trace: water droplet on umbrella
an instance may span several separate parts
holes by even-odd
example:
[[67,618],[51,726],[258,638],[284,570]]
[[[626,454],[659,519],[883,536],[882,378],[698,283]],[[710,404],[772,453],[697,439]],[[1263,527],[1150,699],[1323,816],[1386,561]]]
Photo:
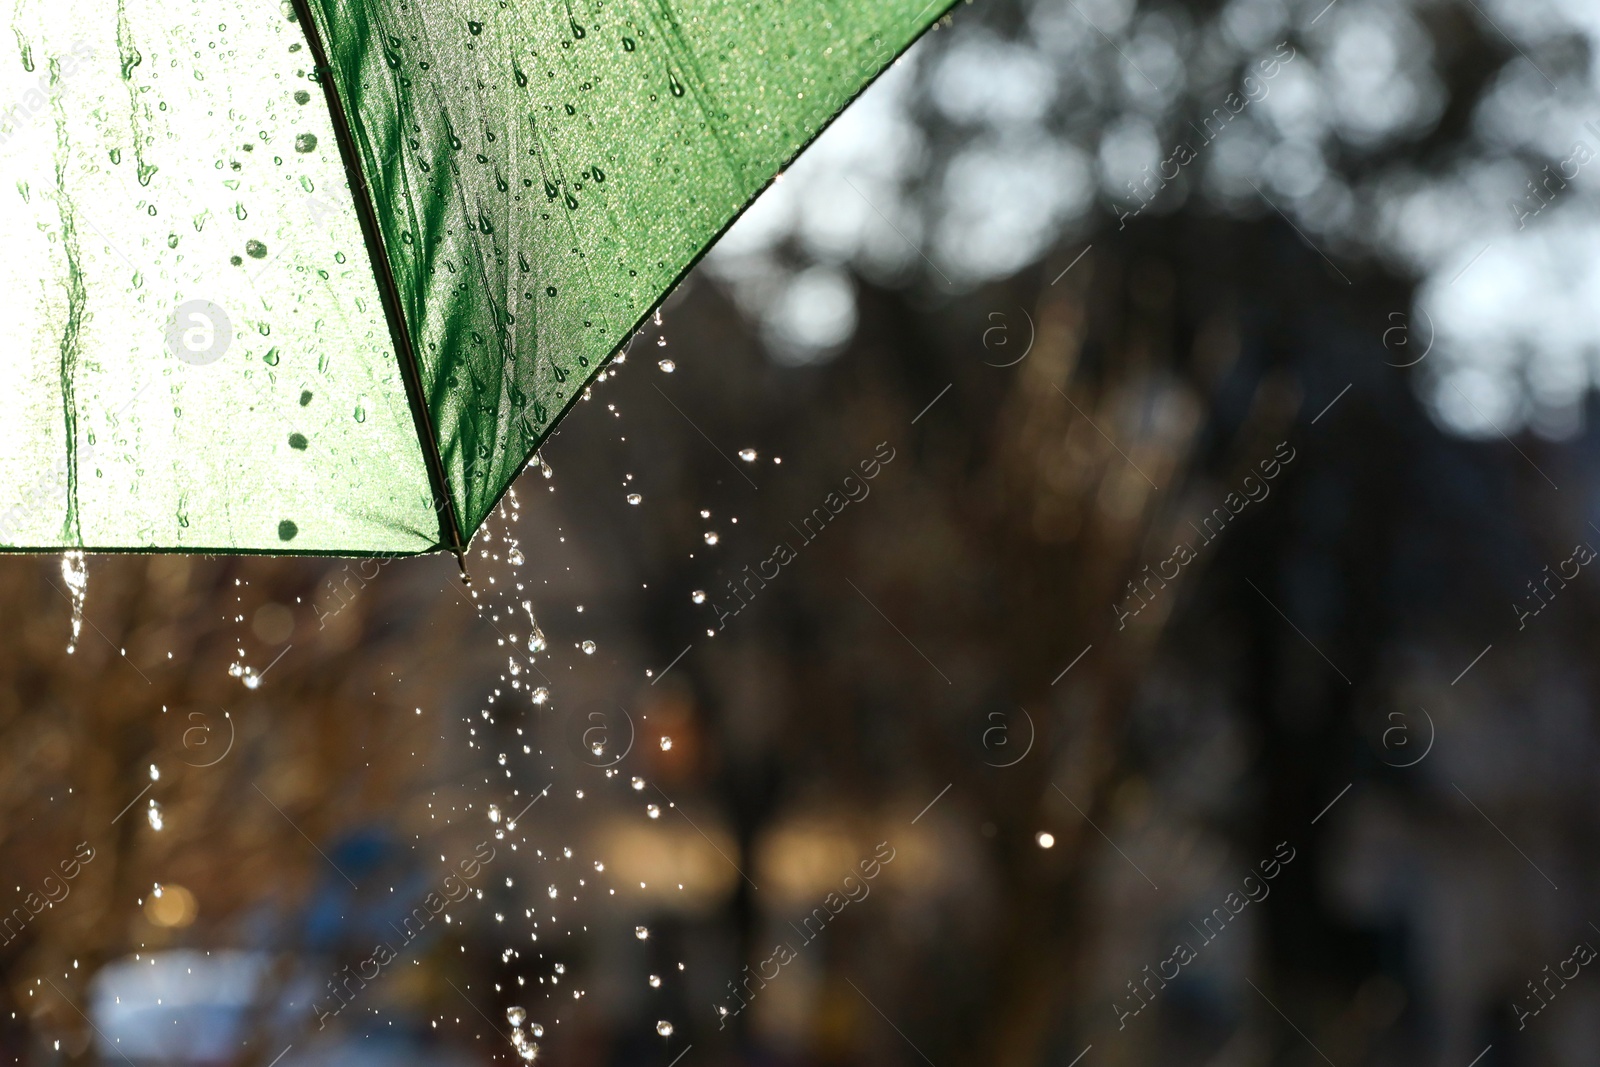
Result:
[[660,809],[658,805],[654,803],[649,803],[646,807],[647,814],[650,819],[658,819],[660,815]]
[[673,742],[669,736],[662,736],[660,740],[660,749],[663,751],[667,751],[672,748]]
[[592,655],[597,647],[593,640],[584,640],[580,646],[583,652],[587,655]]
[[549,699],[550,693],[548,688],[542,686],[534,689],[532,696],[532,702],[536,705],[544,705]]
[[163,811],[160,804],[155,800],[151,798],[147,812],[147,816],[149,824],[154,830],[159,831],[164,828],[164,824]]
[[713,531],[707,531],[704,536],[705,543],[709,545],[716,545],[719,541],[719,537],[717,533]]
[[513,1006],[507,1008],[506,1012],[507,1018],[511,1025],[520,1027],[526,1018],[526,1014],[525,1009],[519,1006]]
[[630,53],[636,49],[636,43],[630,37],[625,36],[621,38],[623,50]]
[[312,133],[302,133],[295,136],[294,147],[296,152],[304,154],[309,153],[315,150],[318,143],[318,139],[316,135]]
[[746,462],[754,462],[757,458],[757,451],[752,448],[745,448],[738,452],[739,457]]
[[696,604],[701,604],[705,602],[706,598],[706,593],[702,590],[694,590],[691,595],[692,602]]
[[537,1023],[530,1024],[530,1030],[535,1037],[542,1037],[544,1033],[544,1030],[541,1024]]
[[526,559],[520,549],[513,547],[507,552],[507,560],[514,566],[522,566]]
[[261,241],[254,239],[246,240],[245,249],[247,254],[251,257],[257,259],[263,259],[267,254],[267,247]]
[[487,815],[491,823],[498,824],[501,820],[502,816],[501,809],[496,805],[492,804],[488,806]]
[[649,932],[647,927],[640,925],[636,927],[635,934],[638,939],[643,940],[649,938]]
[[631,493],[626,496],[627,503],[631,505],[639,505],[642,501],[642,495],[638,493]]
[[661,984],[661,980],[659,976],[653,974],[648,977],[648,983],[651,988],[659,988]]
[[662,1020],[657,1022],[656,1029],[658,1034],[664,1037],[670,1036],[673,1032],[673,1027],[671,1023],[665,1020]]
[[552,883],[548,888],[547,892],[549,897],[554,900],[558,895],[558,888]]
[[675,370],[675,361],[668,359],[664,359],[658,362],[659,369],[666,373],[673,373]]

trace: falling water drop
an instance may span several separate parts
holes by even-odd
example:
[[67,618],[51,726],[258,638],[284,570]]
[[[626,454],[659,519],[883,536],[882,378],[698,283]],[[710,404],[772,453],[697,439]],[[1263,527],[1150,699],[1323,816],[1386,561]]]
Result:
[[70,551],[63,554],[61,568],[63,578],[67,586],[71,601],[72,614],[71,625],[71,636],[66,650],[69,655],[75,653],[83,624],[87,582],[87,567],[84,553],[80,551]]

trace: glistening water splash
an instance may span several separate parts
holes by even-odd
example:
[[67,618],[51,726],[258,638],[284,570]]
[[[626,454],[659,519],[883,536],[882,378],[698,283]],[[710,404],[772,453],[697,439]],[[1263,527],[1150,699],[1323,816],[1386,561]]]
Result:
[[87,567],[85,553],[79,549],[62,554],[61,570],[72,606],[71,635],[67,649],[68,654],[74,654],[80,637],[83,623],[87,584]]

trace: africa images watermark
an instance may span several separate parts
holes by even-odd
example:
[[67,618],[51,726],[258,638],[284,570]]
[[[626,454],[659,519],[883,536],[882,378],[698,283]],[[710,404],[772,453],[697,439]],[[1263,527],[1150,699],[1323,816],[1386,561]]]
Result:
[[[1275,447],[1274,458],[1259,461],[1260,479],[1254,474],[1245,476],[1238,492],[1227,492],[1221,505],[1212,509],[1201,521],[1201,527],[1189,522],[1203,540],[1202,548],[1216,540],[1231,521],[1245,510],[1251,503],[1264,501],[1270,494],[1270,483],[1298,454],[1284,440]],[[1121,631],[1126,628],[1127,620],[1140,614],[1167,584],[1179,576],[1183,567],[1197,558],[1199,553],[1189,541],[1175,546],[1171,555],[1156,564],[1156,572],[1151,574],[1151,564],[1145,564],[1137,584],[1131,579],[1127,584],[1129,594],[1120,605],[1112,605]],[[1141,585],[1150,602],[1140,593]],[[1169,574],[1165,568],[1170,565],[1173,569]],[[1138,607],[1132,607],[1134,599],[1138,601]]]
[[1214,108],[1201,122],[1201,127],[1190,126],[1201,136],[1198,148],[1187,142],[1179,142],[1168,156],[1156,165],[1156,172],[1152,174],[1149,164],[1143,167],[1144,176],[1137,186],[1132,179],[1125,184],[1138,202],[1137,207],[1119,212],[1119,230],[1125,229],[1128,221],[1138,216],[1165,191],[1168,185],[1179,177],[1183,168],[1199,157],[1200,149],[1210,145],[1226,130],[1229,124],[1251,104],[1266,98],[1270,90],[1268,84],[1296,55],[1295,49],[1286,41],[1277,46],[1271,57],[1258,61],[1259,80],[1252,74],[1246,74],[1242,80],[1243,96],[1237,91],[1228,93],[1221,107]]
[[[790,924],[802,938],[802,948],[816,939],[833,919],[852,902],[860,902],[870,894],[870,882],[881,873],[882,867],[895,859],[896,851],[885,841],[876,846],[873,858],[859,862],[860,877],[853,872],[841,880],[842,897],[838,891],[829,891],[820,905],[812,910],[797,929]],[[714,1005],[719,1021],[719,1030],[725,1027],[729,1019],[741,1013],[768,982],[776,979],[784,966],[798,957],[798,952],[788,941],[776,946],[770,956],[757,965],[755,973],[745,973],[736,985],[732,979],[727,983],[732,997],[739,1005],[735,1009],[722,1004]],[[746,963],[743,971],[750,972],[750,966]],[[814,921],[816,925],[815,932],[810,931]]]
[[[52,97],[61,95],[67,81],[76,75],[82,62],[94,59],[96,55],[94,48],[86,41],[80,39],[74,42],[70,52],[50,59],[48,63],[49,72],[38,77],[36,87],[28,89],[0,112],[0,146],[6,146],[22,130],[31,125],[38,116],[49,108]],[[32,60],[25,53],[26,69],[33,71]]]
[[441,885],[442,894],[431,890],[402,922],[404,929],[396,928],[403,938],[399,950],[384,942],[379,943],[368,958],[355,965],[348,965],[327,982],[328,991],[332,994],[336,1006],[327,1009],[315,1000],[309,1005],[322,1030],[328,1019],[337,1015],[354,1000],[357,993],[380,976],[384,967],[398,959],[402,951],[422,934],[434,918],[443,913],[447,905],[465,900],[473,891],[469,883],[478,877],[483,867],[495,858],[495,849],[485,841],[474,849],[474,858],[458,862],[459,876],[453,873],[445,877]]
[[[1597,953],[1593,946],[1586,942],[1577,944],[1570,956],[1556,965],[1555,973],[1551,973],[1551,965],[1542,967],[1543,979],[1537,986],[1531,979],[1526,984],[1532,995],[1528,999],[1538,1007],[1526,1008],[1521,1004],[1513,1001],[1512,1008],[1519,1022],[1518,1030],[1525,1029],[1529,1019],[1537,1016],[1553,1001],[1560,990],[1565,988],[1568,981],[1575,980],[1583,967],[1596,959]],[[1569,965],[1573,966],[1570,974],[1564,968]],[[1551,988],[1551,982],[1557,983],[1558,988]]]
[[[1295,858],[1296,852],[1286,841],[1278,844],[1271,859],[1259,861],[1260,880],[1254,874],[1245,876],[1242,885],[1243,897],[1238,890],[1228,892],[1222,904],[1201,920],[1201,928],[1190,924],[1202,940],[1200,950],[1216,939],[1227,927],[1229,923],[1251,903],[1264,901],[1270,893],[1269,883]],[[1148,963],[1143,969],[1144,976],[1137,986],[1132,978],[1126,984],[1132,995],[1127,999],[1137,1007],[1126,1008],[1116,1002],[1112,1005],[1119,1021],[1119,1030],[1125,1029],[1128,1019],[1138,1015],[1155,999],[1158,992],[1180,976],[1182,968],[1197,959],[1200,951],[1184,940],[1174,947],[1172,954],[1158,963],[1153,971]],[[1167,965],[1174,966],[1171,975],[1164,970]]]
[[75,846],[74,858],[59,862],[60,878],[53,874],[45,877],[40,886],[43,896],[31,891],[26,894],[22,905],[14,908],[10,914],[0,921],[0,944],[9,944],[18,937],[34,918],[45,910],[65,901],[70,893],[71,883],[81,872],[82,868],[95,857],[95,850],[85,841]]
[[[1543,580],[1536,585],[1533,579],[1528,580],[1527,587],[1532,595],[1528,598],[1534,606],[1526,609],[1515,603],[1511,604],[1519,622],[1518,631],[1525,629],[1529,618],[1536,616],[1554,600],[1556,594],[1566,587],[1566,583],[1577,578],[1582,567],[1595,559],[1595,550],[1586,543],[1580,543],[1574,547],[1573,555],[1556,566],[1554,574],[1548,564],[1542,569]],[[1569,575],[1564,568],[1569,564],[1574,568]]]
[[[801,520],[801,526],[790,524],[803,539],[801,547],[816,540],[826,526],[840,515],[850,503],[864,501],[871,492],[868,483],[881,473],[882,467],[896,459],[897,452],[885,441],[877,445],[873,457],[859,462],[860,478],[854,473],[844,476],[839,490],[831,490],[825,496],[822,503]],[[728,608],[711,598],[710,603],[717,614],[718,630],[724,629],[728,620],[743,611],[766,584],[779,576],[782,568],[798,558],[798,551],[785,540],[776,546],[769,557],[755,564],[754,571],[749,563],[743,567],[744,577],[739,585],[732,579],[727,581],[727,589],[739,606]]]

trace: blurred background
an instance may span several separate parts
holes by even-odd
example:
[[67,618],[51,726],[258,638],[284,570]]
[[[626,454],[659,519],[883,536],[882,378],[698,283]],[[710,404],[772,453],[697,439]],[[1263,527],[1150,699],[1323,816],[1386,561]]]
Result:
[[1597,496],[1600,240],[1600,10],[1582,0],[973,0],[904,56],[757,202],[589,391],[473,547],[469,590],[451,562],[91,557],[81,625],[74,622],[75,562],[10,556],[0,566],[0,903],[0,1053],[8,1063],[733,1065],[1590,1064],[1600,1043],[1600,809],[1596,778]]

